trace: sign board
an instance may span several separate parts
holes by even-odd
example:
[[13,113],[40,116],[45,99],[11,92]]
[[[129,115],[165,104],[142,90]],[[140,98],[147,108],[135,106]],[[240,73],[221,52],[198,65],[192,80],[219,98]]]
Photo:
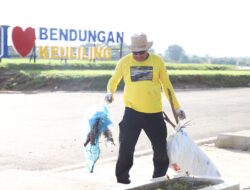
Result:
[[[75,59],[79,60],[94,59],[111,59],[112,55],[112,49],[108,46],[111,44],[122,44],[124,40],[124,32],[103,31],[80,29],[47,28],[45,27],[34,28],[30,27],[24,28],[17,26],[12,27],[8,25],[0,25],[0,58],[11,58],[9,51],[11,45],[20,57],[26,57],[33,53],[31,52],[35,50],[37,58],[42,59]],[[88,44],[87,48],[82,44]]]

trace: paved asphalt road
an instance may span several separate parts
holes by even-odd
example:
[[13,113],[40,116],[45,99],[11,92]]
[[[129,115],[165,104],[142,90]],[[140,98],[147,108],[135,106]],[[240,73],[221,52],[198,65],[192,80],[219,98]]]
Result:
[[[12,169],[35,170],[44,170],[70,166],[85,163],[82,150],[83,146],[82,135],[82,131],[84,127],[82,121],[85,114],[90,106],[99,105],[103,103],[104,92],[42,92],[36,93],[4,92],[0,92],[0,170]],[[187,121],[191,120],[191,125],[185,129],[194,140],[214,136],[222,132],[235,131],[246,129],[250,129],[250,88],[236,88],[232,89],[189,90],[191,91],[177,90],[176,94],[181,104],[187,115]],[[110,105],[110,110],[115,126],[113,129],[113,133],[116,143],[118,144],[118,124],[123,114],[122,92],[115,93],[115,102]],[[104,146],[103,140],[101,143],[102,150],[101,159],[117,155],[117,146],[112,150]],[[150,144],[143,132],[137,144],[136,150],[142,150],[150,148]],[[168,102],[164,99],[164,109],[173,120],[172,113]],[[174,130],[169,126],[168,130],[171,134]]]

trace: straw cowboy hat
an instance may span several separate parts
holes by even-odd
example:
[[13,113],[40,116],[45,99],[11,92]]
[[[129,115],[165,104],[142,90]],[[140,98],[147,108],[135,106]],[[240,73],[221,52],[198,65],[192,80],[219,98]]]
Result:
[[152,47],[153,43],[152,41],[147,41],[147,37],[146,34],[142,33],[138,33],[140,34],[135,34],[132,36],[131,37],[131,45],[128,46],[129,49],[133,52],[146,51]]

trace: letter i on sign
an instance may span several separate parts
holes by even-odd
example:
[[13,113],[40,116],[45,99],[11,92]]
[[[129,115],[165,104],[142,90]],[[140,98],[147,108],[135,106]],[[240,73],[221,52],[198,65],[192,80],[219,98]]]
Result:
[[8,29],[10,26],[5,25],[1,25],[0,28],[0,58],[7,58],[9,57],[8,52]]

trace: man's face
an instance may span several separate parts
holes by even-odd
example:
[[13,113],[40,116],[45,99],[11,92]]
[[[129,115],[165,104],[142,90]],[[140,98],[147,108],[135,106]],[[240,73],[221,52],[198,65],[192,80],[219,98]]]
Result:
[[146,51],[141,51],[137,52],[131,52],[133,53],[133,57],[136,61],[141,62],[146,60],[148,56],[148,52]]

